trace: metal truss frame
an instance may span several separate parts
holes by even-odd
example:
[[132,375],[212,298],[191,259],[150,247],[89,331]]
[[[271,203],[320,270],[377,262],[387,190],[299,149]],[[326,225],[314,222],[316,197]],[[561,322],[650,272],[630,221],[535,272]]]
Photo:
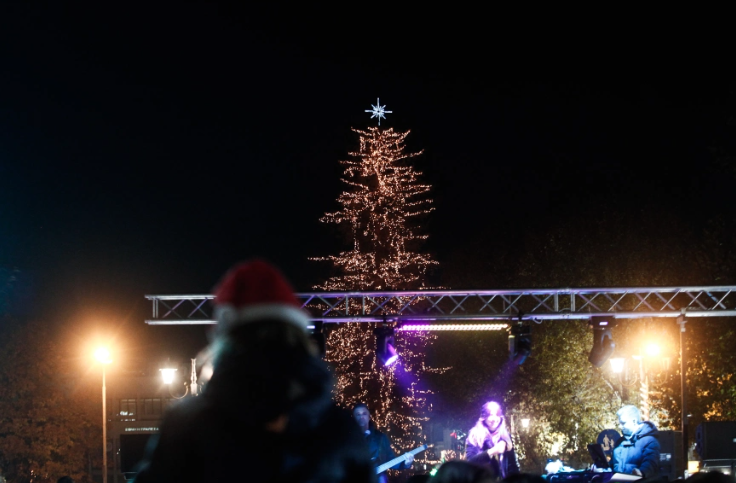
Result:
[[[736,286],[686,286],[677,287],[583,288],[500,290],[391,291],[379,292],[329,292],[297,293],[297,297],[314,322],[332,323],[379,322],[420,322],[429,324],[453,321],[499,321],[585,319],[595,316],[604,316],[626,319],[657,317],[736,317]],[[216,324],[212,317],[213,295],[145,295],[152,303],[152,318],[145,321],[148,325],[201,325]]]

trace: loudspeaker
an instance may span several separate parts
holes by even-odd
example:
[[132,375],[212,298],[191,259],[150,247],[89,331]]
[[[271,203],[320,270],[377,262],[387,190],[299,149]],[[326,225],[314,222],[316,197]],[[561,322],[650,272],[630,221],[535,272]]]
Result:
[[682,435],[682,431],[660,431],[658,438],[660,445],[660,475],[672,481],[684,475],[685,467],[685,463],[683,460]]
[[696,429],[696,450],[702,460],[727,459],[736,459],[736,422],[732,421],[725,421],[721,422],[704,422],[698,425]]

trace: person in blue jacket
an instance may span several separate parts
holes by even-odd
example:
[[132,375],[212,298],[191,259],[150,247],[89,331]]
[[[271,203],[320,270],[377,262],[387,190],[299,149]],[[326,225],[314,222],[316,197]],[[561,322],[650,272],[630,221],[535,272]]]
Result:
[[624,405],[617,413],[619,423],[623,436],[614,447],[611,463],[615,472],[641,476],[645,478],[659,476],[660,445],[658,439],[658,430],[654,424],[649,421],[641,421],[641,414],[638,408],[632,405]]

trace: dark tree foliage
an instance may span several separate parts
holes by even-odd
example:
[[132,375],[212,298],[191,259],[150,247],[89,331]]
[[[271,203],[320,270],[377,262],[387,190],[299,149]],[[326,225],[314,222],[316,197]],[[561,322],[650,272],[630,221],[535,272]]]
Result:
[[[519,232],[501,229],[497,235],[507,238],[504,244],[482,236],[466,241],[444,264],[444,285],[454,288],[514,288],[663,286],[733,284],[736,280],[736,225],[732,212],[712,213],[695,223],[663,207],[644,206],[637,212],[624,215],[616,211],[582,210],[564,218],[548,218],[539,230]],[[512,418],[523,470],[540,473],[548,457],[559,457],[572,467],[583,467],[590,462],[584,445],[594,441],[600,430],[615,427],[615,412],[622,403],[640,404],[639,379],[624,379],[611,373],[608,364],[596,369],[586,359],[592,345],[592,332],[583,321],[552,321],[532,325],[533,352],[521,367],[502,366],[479,351],[464,351],[461,357],[473,360],[465,364],[483,368],[481,380],[463,376],[463,397],[474,398],[475,408],[492,397],[502,400]],[[692,442],[699,421],[736,419],[736,387],[734,355],[728,344],[736,335],[730,319],[691,319],[687,324],[686,341],[688,353],[688,412],[692,414],[688,431]],[[641,355],[644,341],[657,340],[670,361],[667,367],[645,357],[641,364],[649,378],[651,417],[663,429],[680,429],[679,327],[674,319],[642,319],[619,322],[613,331],[617,356]],[[524,431],[517,422],[521,417],[529,417],[533,423]],[[444,377],[452,380],[460,374],[453,368]],[[459,384],[455,381],[446,383],[453,388]]]
[[57,334],[41,321],[22,324],[5,334],[0,343],[0,440],[0,465],[7,480],[15,482],[55,482],[60,476],[69,475],[79,482],[91,481],[88,471],[91,463],[99,467],[101,432],[99,420],[100,397],[98,393],[99,383],[92,387],[80,376],[77,365],[68,348],[59,344]]

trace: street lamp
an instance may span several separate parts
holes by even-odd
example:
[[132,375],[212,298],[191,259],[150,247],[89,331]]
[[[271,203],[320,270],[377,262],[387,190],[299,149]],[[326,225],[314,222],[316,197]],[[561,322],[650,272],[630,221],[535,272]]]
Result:
[[102,366],[102,418],[103,440],[103,483],[107,483],[108,470],[107,465],[107,431],[106,426],[107,426],[106,403],[106,377],[105,366],[112,362],[109,350],[103,347],[99,347],[94,354],[96,359]]
[[176,399],[180,399],[184,397],[189,393],[193,396],[197,396],[199,392],[199,386],[197,382],[196,365],[196,358],[191,358],[191,367],[190,380],[189,384],[185,384],[185,393],[181,396],[176,396],[171,393],[171,384],[173,383],[177,369],[175,368],[164,368],[160,369],[162,375],[163,383],[169,387],[169,394]]
[[[623,399],[628,399],[625,393],[627,387],[631,387],[639,383],[639,398],[643,420],[650,420],[649,391],[649,371],[651,367],[651,363],[645,364],[644,358],[654,359],[658,358],[664,371],[669,370],[669,358],[660,356],[661,350],[659,345],[655,343],[650,343],[639,350],[639,354],[631,356],[638,364],[638,376],[634,375],[632,379],[625,373],[626,365],[625,359],[621,357],[611,358],[610,360],[612,372],[618,375],[622,387]],[[633,380],[629,383],[623,382]]]

